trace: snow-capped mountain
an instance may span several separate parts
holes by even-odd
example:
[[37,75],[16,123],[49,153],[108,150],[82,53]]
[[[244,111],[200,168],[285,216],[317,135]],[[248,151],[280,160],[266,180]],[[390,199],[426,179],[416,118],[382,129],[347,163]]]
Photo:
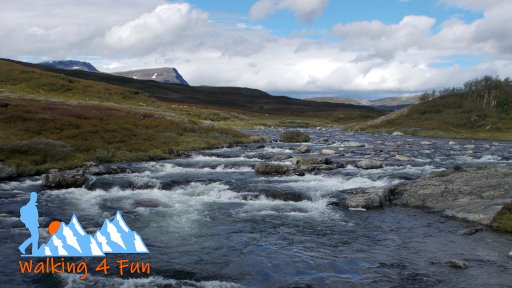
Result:
[[140,80],[153,80],[165,83],[171,83],[178,84],[189,85],[176,68],[170,67],[165,67],[163,68],[158,68],[146,69],[134,70],[122,72],[117,72],[111,73],[114,75],[128,77]]
[[137,232],[131,230],[125,222],[120,212],[118,211],[113,221],[111,222],[106,218],[101,229],[96,232],[94,238],[100,246],[100,249],[105,253],[149,253],[149,250],[147,249],[140,236]]
[[40,247],[38,254],[33,256],[61,256],[76,257],[105,256],[106,253],[150,253],[139,234],[129,228],[119,211],[117,211],[115,218],[112,222],[106,219],[101,229],[96,232],[94,236],[86,233],[79,222],[75,214],[68,224],[62,223],[56,233],[51,236],[48,242]]

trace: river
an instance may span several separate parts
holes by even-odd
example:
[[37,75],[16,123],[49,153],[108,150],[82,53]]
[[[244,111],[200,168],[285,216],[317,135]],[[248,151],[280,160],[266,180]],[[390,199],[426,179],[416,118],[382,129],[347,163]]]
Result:
[[[329,156],[335,162],[380,158],[385,164],[384,169],[362,170],[351,165],[330,171],[308,173],[304,176],[259,176],[252,171],[255,164],[283,155],[300,156],[293,151],[301,144],[280,143],[276,141],[282,131],[278,129],[244,130],[249,133],[264,135],[272,141],[257,149],[258,144],[237,145],[229,148],[194,152],[192,156],[165,161],[124,163],[136,173],[94,177],[85,187],[51,191],[41,189],[41,177],[32,177],[10,182],[0,182],[0,234],[2,266],[0,281],[4,287],[141,287],[149,286],[166,287],[512,287],[512,259],[506,257],[512,248],[512,235],[494,232],[488,229],[472,235],[462,235],[461,231],[473,228],[474,224],[422,210],[389,206],[382,209],[363,211],[328,206],[332,193],[350,188],[387,186],[416,179],[453,166],[490,166],[505,165],[512,162],[512,143],[470,140],[434,139],[348,132],[336,128],[302,129],[312,137],[311,156],[318,156],[322,149],[333,149],[337,154]],[[151,253],[145,254],[107,256],[113,261],[124,258],[151,264],[151,274],[135,276],[112,274],[105,276],[93,269],[101,260],[96,258],[70,259],[68,261],[86,261],[90,267],[88,277],[82,281],[77,274],[21,274],[18,261],[23,260],[17,248],[30,234],[18,219],[20,207],[25,204],[31,191],[39,192],[40,244],[47,241],[50,236],[45,228],[53,220],[68,222],[75,213],[86,231],[92,233],[119,209],[130,228],[140,234]],[[455,269],[444,263],[453,259],[465,260],[470,266],[466,269]],[[364,142],[366,147],[344,147],[346,141]],[[410,157],[414,161],[400,162],[393,157],[396,153]],[[291,163],[291,158],[278,163]]]

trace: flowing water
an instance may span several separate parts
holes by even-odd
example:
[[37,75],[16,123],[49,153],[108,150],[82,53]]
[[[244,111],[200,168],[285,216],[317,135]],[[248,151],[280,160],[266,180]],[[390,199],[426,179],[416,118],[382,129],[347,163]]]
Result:
[[[472,228],[474,224],[415,209],[392,207],[368,211],[353,211],[327,205],[334,193],[348,188],[386,186],[415,179],[454,166],[494,166],[512,163],[512,143],[464,140],[456,140],[457,144],[450,145],[449,140],[346,132],[336,128],[323,129],[304,129],[312,138],[312,156],[318,155],[321,149],[333,149],[337,154],[331,157],[335,162],[361,160],[370,157],[381,158],[386,165],[383,169],[361,170],[350,165],[346,168],[297,176],[258,176],[253,171],[254,165],[280,155],[298,156],[293,151],[299,144],[268,142],[263,149],[254,144],[193,153],[192,157],[163,161],[125,164],[137,173],[96,177],[84,188],[48,191],[42,190],[40,177],[0,183],[0,234],[2,266],[0,285],[23,287],[143,287],[148,286],[171,287],[512,287],[512,259],[506,257],[512,248],[512,235],[485,230],[470,236],[460,235],[459,231]],[[151,254],[108,255],[109,263],[124,258],[134,261],[151,263],[151,275],[123,276],[113,273],[104,276],[93,269],[102,260],[97,258],[67,259],[88,262],[89,274],[84,281],[76,274],[21,274],[18,263],[21,259],[17,246],[30,235],[18,218],[19,208],[27,202],[29,191],[39,191],[40,244],[50,238],[45,228],[53,220],[68,222],[73,213],[77,215],[83,227],[90,233],[101,227],[105,218],[114,216],[119,209],[131,229],[139,232]],[[454,258],[469,262],[469,268],[461,270],[452,268],[443,263]],[[276,141],[281,131],[274,129],[245,131],[262,134]],[[351,140],[366,143],[366,147],[345,147],[342,142]],[[400,162],[395,160],[394,153],[411,157],[414,161]]]

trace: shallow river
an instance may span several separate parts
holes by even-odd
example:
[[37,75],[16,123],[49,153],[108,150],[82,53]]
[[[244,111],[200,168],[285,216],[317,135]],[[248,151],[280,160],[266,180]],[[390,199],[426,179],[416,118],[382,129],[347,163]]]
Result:
[[[371,157],[383,160],[385,168],[373,170],[361,170],[350,165],[346,168],[300,176],[258,176],[253,171],[254,165],[280,155],[300,156],[292,151],[300,145],[272,141],[259,148],[254,144],[197,152],[190,157],[165,161],[125,164],[137,173],[111,176],[98,176],[84,188],[48,191],[42,190],[40,176],[13,182],[0,182],[0,235],[2,267],[0,278],[1,287],[120,287],[158,286],[163,287],[512,287],[512,259],[507,257],[512,247],[512,235],[492,232],[488,229],[470,236],[459,233],[476,225],[420,210],[394,207],[368,211],[352,211],[327,205],[333,193],[349,188],[386,186],[419,178],[432,172],[456,166],[488,166],[505,165],[512,162],[512,143],[464,140],[449,144],[450,139],[436,139],[346,132],[336,128],[303,130],[312,136],[312,155],[317,157],[322,149],[336,150],[336,155],[330,156],[334,162],[362,160]],[[151,274],[122,276],[114,272],[106,276],[93,270],[101,260],[96,258],[70,259],[65,261],[88,262],[89,275],[81,281],[78,274],[21,274],[18,261],[23,260],[17,248],[30,234],[18,219],[20,207],[26,203],[30,191],[39,191],[40,244],[48,240],[47,224],[55,220],[69,222],[72,214],[76,214],[87,232],[92,233],[101,226],[105,218],[114,216],[117,210],[121,210],[127,224],[140,234],[151,253],[145,254],[108,256],[110,265],[123,258],[151,264]],[[282,131],[266,129],[245,131],[264,135],[276,141]],[[465,260],[470,266],[466,269],[455,269],[443,263],[453,259]],[[364,142],[366,147],[344,147],[346,141]],[[396,153],[411,157],[413,161],[401,162],[394,159]],[[285,164],[292,160],[280,160]]]

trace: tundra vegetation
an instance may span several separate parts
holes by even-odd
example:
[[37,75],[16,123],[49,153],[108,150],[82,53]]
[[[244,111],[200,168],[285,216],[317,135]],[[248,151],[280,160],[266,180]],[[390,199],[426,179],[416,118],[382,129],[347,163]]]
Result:
[[447,88],[438,92],[426,93],[421,96],[421,103],[406,108],[400,113],[396,113],[396,117],[387,117],[380,121],[371,121],[362,125],[355,125],[351,129],[373,132],[391,133],[398,130],[410,135],[437,137],[466,138],[501,140],[512,141],[512,80],[508,78],[502,79],[498,77],[484,76],[484,77],[466,82],[463,87]]

